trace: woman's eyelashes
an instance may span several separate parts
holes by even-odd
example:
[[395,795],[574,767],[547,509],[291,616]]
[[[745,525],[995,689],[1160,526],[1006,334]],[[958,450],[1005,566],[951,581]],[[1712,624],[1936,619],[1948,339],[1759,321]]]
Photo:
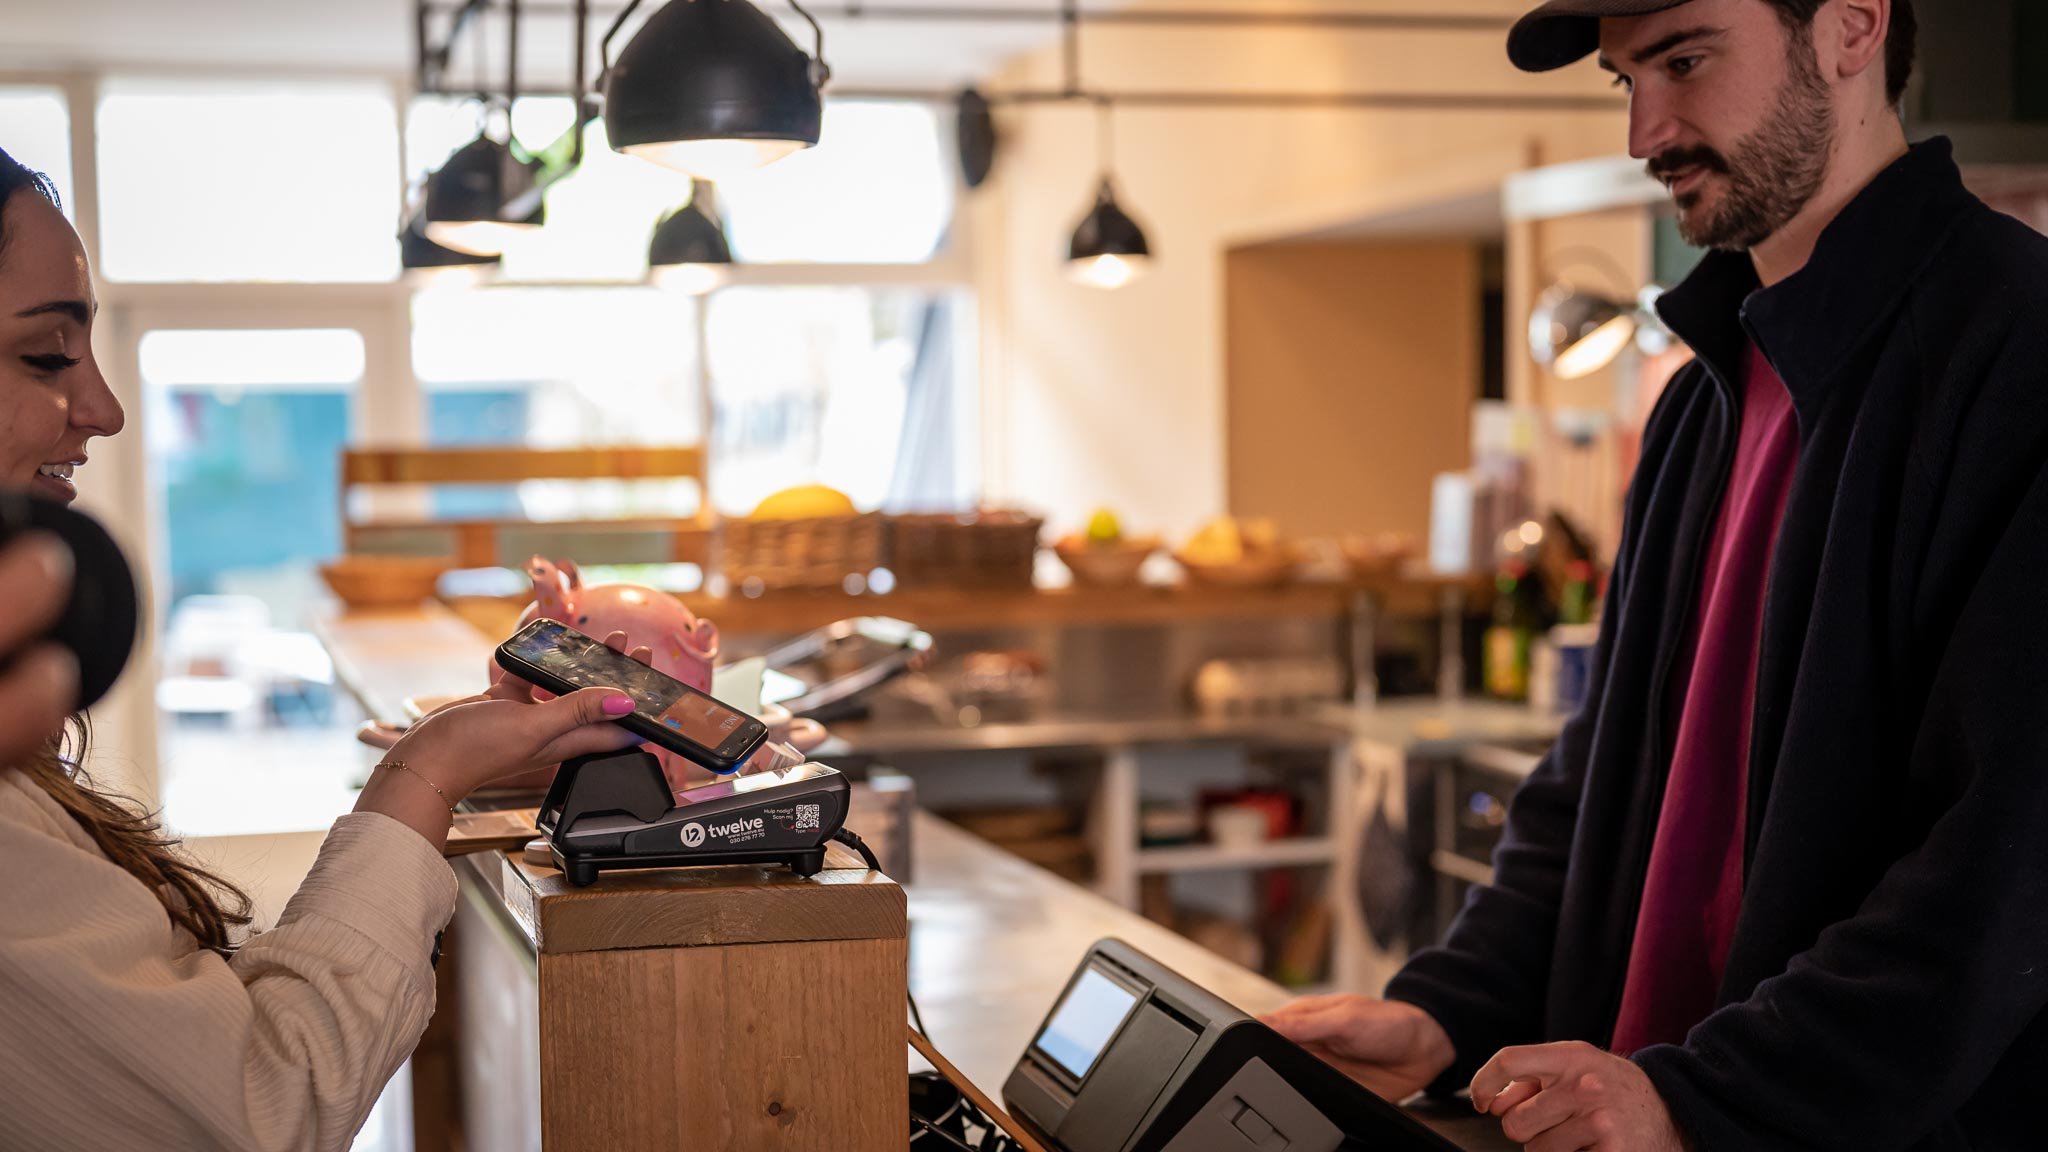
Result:
[[29,355],[22,357],[23,362],[40,372],[54,374],[74,367],[81,363],[81,359],[59,353],[55,354]]

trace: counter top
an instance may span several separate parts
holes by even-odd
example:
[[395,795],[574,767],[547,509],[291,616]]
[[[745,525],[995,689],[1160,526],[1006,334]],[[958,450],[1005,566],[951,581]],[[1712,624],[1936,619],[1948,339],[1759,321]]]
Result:
[[[1262,1013],[1288,1001],[1287,991],[1136,914],[1035,867],[929,814],[918,813],[912,829],[915,883],[904,886],[910,925],[910,983],[937,1047],[993,1096],[1087,947],[1104,936],[1119,937],[1249,1012]],[[441,605],[425,605],[400,612],[339,615],[319,625],[342,679],[376,719],[403,724],[406,696],[475,691],[492,647],[483,636]],[[1403,742],[1471,724],[1517,732],[1526,721],[1539,733],[1546,726],[1523,709],[1480,705],[1445,707],[1429,700],[1412,706],[1385,704],[1366,714],[1336,709],[1311,721],[1322,740],[1352,735]],[[515,862],[505,853],[484,853],[459,862],[467,884],[482,886],[536,950],[545,945],[548,927],[530,908],[534,893],[551,894],[560,883],[550,869]],[[1455,1105],[1417,1115],[1473,1152],[1504,1152],[1515,1147],[1499,1135],[1497,1123]],[[1124,722],[1123,736],[1159,737],[1237,730],[1177,719],[1169,722]],[[651,891],[677,883],[669,873],[603,881]]]
[[[1553,739],[1562,719],[1538,714],[1525,706],[1479,700],[1451,702],[1422,698],[1386,700],[1368,708],[1333,706],[1298,715],[1253,717],[1048,715],[1020,722],[965,727],[934,724],[857,722],[833,726],[839,749],[862,754],[908,754],[1234,742],[1273,746],[1318,746],[1345,739],[1364,739],[1418,750],[1468,742],[1521,743]],[[335,614],[316,623],[315,629],[333,657],[338,677],[374,720],[401,726],[408,722],[402,703],[408,696],[463,695],[481,690],[495,645],[466,620],[438,602],[424,602],[413,608]]]

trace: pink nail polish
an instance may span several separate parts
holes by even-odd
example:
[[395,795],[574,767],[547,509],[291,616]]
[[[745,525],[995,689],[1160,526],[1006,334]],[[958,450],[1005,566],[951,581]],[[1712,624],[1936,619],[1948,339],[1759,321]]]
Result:
[[602,704],[602,710],[609,716],[618,717],[631,713],[634,709],[634,701],[627,695],[614,695],[606,698]]

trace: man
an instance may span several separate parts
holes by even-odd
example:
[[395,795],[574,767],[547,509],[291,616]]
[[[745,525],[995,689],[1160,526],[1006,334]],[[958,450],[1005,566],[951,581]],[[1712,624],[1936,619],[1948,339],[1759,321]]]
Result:
[[1558,68],[1593,52],[1631,96],[1629,150],[1672,190],[1684,236],[1714,250],[1659,310],[1697,355],[1659,402],[1629,498],[1588,704],[1514,800],[1491,887],[1476,890],[1440,946],[1417,955],[1387,988],[1386,998],[1320,997],[1289,1006],[1269,1021],[1386,1096],[1462,1089],[1532,1151],[2048,1148],[2035,1097],[2048,1071],[2048,540],[2048,242],[1965,192],[1945,140],[1908,147],[1895,111],[1914,57],[1909,0],[1550,0],[1515,26],[1508,51],[1523,69]]

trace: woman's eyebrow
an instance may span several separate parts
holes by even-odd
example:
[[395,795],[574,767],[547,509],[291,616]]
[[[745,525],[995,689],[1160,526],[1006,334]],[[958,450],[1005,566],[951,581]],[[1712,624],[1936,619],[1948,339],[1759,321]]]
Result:
[[92,304],[81,300],[67,299],[51,301],[34,306],[17,313],[16,317],[24,319],[52,313],[64,315],[81,325],[89,324],[94,312]]

